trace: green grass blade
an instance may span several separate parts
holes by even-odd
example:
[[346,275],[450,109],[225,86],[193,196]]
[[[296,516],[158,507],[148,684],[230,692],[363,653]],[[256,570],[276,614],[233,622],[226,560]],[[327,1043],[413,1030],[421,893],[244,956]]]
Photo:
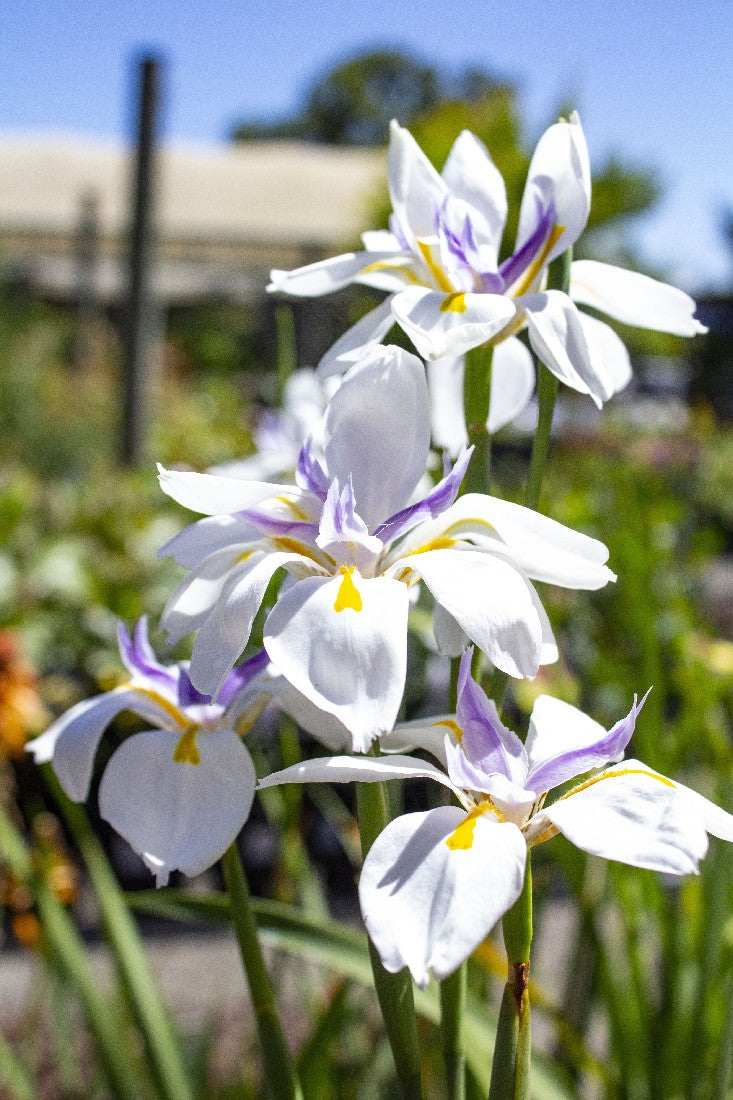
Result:
[[0,1031],[0,1083],[9,1100],[34,1100],[35,1091],[32,1079],[30,1074]]

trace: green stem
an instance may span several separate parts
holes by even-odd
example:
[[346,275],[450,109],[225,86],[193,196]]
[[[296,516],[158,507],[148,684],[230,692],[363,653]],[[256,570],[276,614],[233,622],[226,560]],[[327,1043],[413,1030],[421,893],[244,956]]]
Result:
[[503,917],[503,930],[508,962],[508,976],[501,1004],[490,1084],[489,1100],[530,1100],[531,1036],[529,986],[530,954],[532,935],[532,881],[530,855],[528,850],[524,882],[522,892],[514,905]]
[[[404,968],[396,973],[386,972],[370,939],[369,952],[375,987],[404,1100],[423,1100],[420,1070],[420,1060],[412,984],[409,972]],[[389,822],[388,800],[385,783],[361,783],[357,787],[357,806],[363,857],[367,854],[377,837]]]
[[83,859],[94,889],[106,938],[114,958],[116,969],[145,1042],[150,1063],[162,1095],[169,1100],[187,1100],[194,1095],[186,1075],[180,1041],[153,979],[137,928],[102,848],[89,823],[83,808],[67,799],[49,764],[43,769],[46,782],[51,790]]
[[5,1095],[11,1100],[34,1100],[36,1094],[31,1075],[18,1057],[5,1037],[0,1032],[0,1083],[6,1091]]
[[440,983],[441,1027],[441,1036],[447,1083],[446,1100],[464,1100],[466,1085],[466,1068],[463,1041],[463,1016],[465,1004],[467,973],[467,967],[465,961],[454,973]]
[[276,363],[278,407],[282,407],[287,382],[297,367],[297,352],[294,313],[291,306],[285,303],[280,303],[275,310],[276,340]]
[[[543,363],[538,362],[537,387],[539,407],[537,429],[533,440],[529,474],[525,495],[525,506],[537,510],[539,503],[543,476],[549,451],[552,423],[558,388],[558,380]],[[569,289],[572,258],[572,246],[554,260],[549,266],[547,285],[548,289],[557,289],[567,293]]]
[[252,999],[263,1055],[266,1077],[275,1100],[300,1100],[301,1094],[291,1056],[287,1046],[277,1012],[273,990],[261,951],[247,883],[236,840],[222,856],[222,865],[228,893],[230,898],[233,923]]
[[464,391],[464,413],[468,443],[475,447],[462,487],[462,493],[489,493],[491,478],[491,438],[487,425],[490,404],[491,374],[493,351],[491,347],[480,346],[469,350],[465,356]]

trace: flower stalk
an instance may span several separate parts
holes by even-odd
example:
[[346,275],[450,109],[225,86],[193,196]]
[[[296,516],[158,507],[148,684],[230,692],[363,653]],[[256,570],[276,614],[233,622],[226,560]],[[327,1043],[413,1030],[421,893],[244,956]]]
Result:
[[263,1055],[266,1076],[272,1095],[279,1100],[302,1100],[302,1095],[297,1079],[292,1059],[286,1043],[277,1011],[273,990],[260,947],[256,925],[250,902],[250,895],[236,841],[222,855],[222,867],[231,904],[233,923],[252,999]]
[[[405,1100],[423,1100],[420,1070],[420,1056],[418,1044],[412,980],[406,968],[392,974],[383,967],[378,953],[370,938],[369,943],[370,960],[378,999],[400,1084]],[[362,851],[364,858],[374,842],[390,820],[386,787],[384,783],[360,783],[357,788],[357,805]]]
[[464,391],[464,412],[468,444],[475,448],[468,467],[462,488],[462,493],[478,493],[489,494],[491,478],[491,437],[487,424],[490,402],[493,347],[481,346],[469,350],[465,356]]
[[518,899],[504,917],[502,925],[508,964],[508,974],[501,1004],[490,1086],[489,1100],[528,1100],[530,1094],[531,1038],[529,984],[531,942],[532,938],[532,885],[530,855],[528,851],[523,890]]

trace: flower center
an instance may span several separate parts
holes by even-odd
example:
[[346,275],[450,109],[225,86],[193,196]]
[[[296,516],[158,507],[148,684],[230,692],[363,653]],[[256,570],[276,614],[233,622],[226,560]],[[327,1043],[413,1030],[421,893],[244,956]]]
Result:
[[334,610],[339,613],[347,608],[358,612],[361,611],[363,605],[361,596],[352,579],[352,575],[354,571],[354,567],[341,566],[340,572],[342,575],[342,580],[334,605]]

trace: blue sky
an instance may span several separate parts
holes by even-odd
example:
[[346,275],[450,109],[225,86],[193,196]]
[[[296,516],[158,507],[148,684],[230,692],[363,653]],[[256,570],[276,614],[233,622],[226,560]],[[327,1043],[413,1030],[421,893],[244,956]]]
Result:
[[121,0],[111,5],[94,0],[25,0],[5,7],[0,45],[0,130],[45,132],[63,130],[119,138],[129,133],[128,83],[131,56],[142,47],[158,48],[168,60],[164,133],[169,138],[209,142],[223,140],[234,122],[241,117],[272,117],[293,108],[312,76],[358,48],[384,44],[416,50],[427,60],[453,67],[476,62],[519,82],[522,106],[535,133],[551,121],[556,102],[569,95],[579,108],[593,159],[615,149],[658,169],[667,188],[665,201],[640,227],[636,236],[649,260],[664,265],[679,284],[691,290],[727,283],[733,271],[717,225],[723,208],[733,205],[733,7],[729,0],[645,0],[580,3],[576,0],[465,0],[452,4],[415,0],[409,5],[393,0],[316,0],[306,5],[287,0]]

